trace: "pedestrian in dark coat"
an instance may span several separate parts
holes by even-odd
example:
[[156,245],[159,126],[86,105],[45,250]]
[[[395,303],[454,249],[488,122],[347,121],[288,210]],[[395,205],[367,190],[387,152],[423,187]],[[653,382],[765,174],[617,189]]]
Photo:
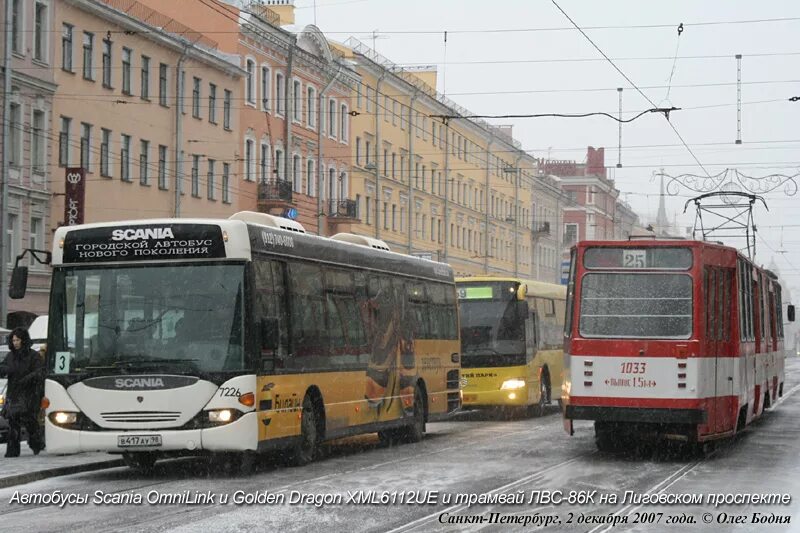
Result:
[[44,447],[41,428],[37,419],[42,397],[45,368],[39,353],[31,348],[31,339],[25,328],[16,328],[8,336],[8,343],[10,350],[0,368],[0,375],[8,378],[3,414],[10,424],[5,457],[19,457],[20,451],[21,427],[25,427],[28,433],[28,444],[34,454],[38,454]]

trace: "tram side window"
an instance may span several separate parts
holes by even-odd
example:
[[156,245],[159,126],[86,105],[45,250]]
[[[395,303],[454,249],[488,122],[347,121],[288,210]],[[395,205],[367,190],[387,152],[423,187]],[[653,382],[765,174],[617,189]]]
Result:
[[775,286],[776,299],[775,303],[776,309],[777,322],[778,334],[778,338],[783,339],[784,337],[783,315],[782,310],[782,296],[781,287],[778,283]]
[[287,368],[309,371],[328,367],[326,356],[328,340],[325,317],[325,299],[322,280],[322,269],[318,266],[300,263],[293,263],[289,265],[290,285],[290,293],[289,297],[291,322],[290,332],[292,344],[293,357],[288,357],[286,361]]
[[744,341],[746,338],[746,329],[745,310],[744,299],[743,264],[741,259],[737,259],[737,286],[738,308],[738,320],[739,324],[740,340]]
[[266,341],[268,345],[274,345],[274,349],[261,348],[262,368],[268,370],[281,367],[288,352],[288,340],[285,286],[285,279],[283,265],[276,261],[257,260],[253,262],[255,282],[255,312],[256,326],[261,332],[259,339]]
[[716,296],[717,294],[717,308],[716,317],[717,323],[716,336],[717,340],[724,340],[725,338],[724,334],[726,318],[728,314],[726,311],[729,307],[727,300],[727,292],[725,271],[721,269],[715,269],[716,273],[717,287]]
[[568,337],[572,334],[572,327],[574,307],[575,272],[576,262],[576,253],[574,249],[571,251],[570,260],[569,275],[568,279],[566,300],[565,313],[564,335]]

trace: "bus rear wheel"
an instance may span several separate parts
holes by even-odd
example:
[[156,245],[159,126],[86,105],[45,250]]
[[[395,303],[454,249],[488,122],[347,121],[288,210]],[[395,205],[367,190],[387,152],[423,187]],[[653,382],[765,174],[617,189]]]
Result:
[[294,449],[291,462],[293,466],[303,466],[308,464],[313,461],[317,454],[319,438],[317,419],[318,418],[314,404],[310,397],[306,396],[303,402],[301,420],[301,430],[300,441]]
[[142,452],[138,453],[123,453],[123,462],[130,468],[141,473],[148,473],[153,471],[157,459],[157,455],[152,452]]
[[410,443],[419,442],[423,439],[425,431],[425,417],[424,398],[419,386],[416,386],[414,394],[414,400],[412,420],[411,424],[397,430],[397,435],[399,440]]

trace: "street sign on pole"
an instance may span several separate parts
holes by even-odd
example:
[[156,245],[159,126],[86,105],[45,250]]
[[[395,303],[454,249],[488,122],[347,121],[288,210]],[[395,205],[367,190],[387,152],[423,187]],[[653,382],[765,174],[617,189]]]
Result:
[[560,283],[567,286],[569,277],[570,260],[563,260],[561,263],[561,276]]

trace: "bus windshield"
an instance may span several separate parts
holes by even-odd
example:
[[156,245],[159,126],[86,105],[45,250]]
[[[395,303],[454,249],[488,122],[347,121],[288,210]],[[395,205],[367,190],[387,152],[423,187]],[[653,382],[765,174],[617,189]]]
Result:
[[248,365],[243,355],[244,264],[184,264],[88,268],[62,268],[54,271],[50,314],[49,357],[49,371],[57,374],[108,373],[141,373],[164,372],[193,375],[244,370]]
[[518,314],[517,299],[508,300],[464,300],[460,302],[462,360],[462,367],[488,367],[515,366],[525,364],[525,317]]

